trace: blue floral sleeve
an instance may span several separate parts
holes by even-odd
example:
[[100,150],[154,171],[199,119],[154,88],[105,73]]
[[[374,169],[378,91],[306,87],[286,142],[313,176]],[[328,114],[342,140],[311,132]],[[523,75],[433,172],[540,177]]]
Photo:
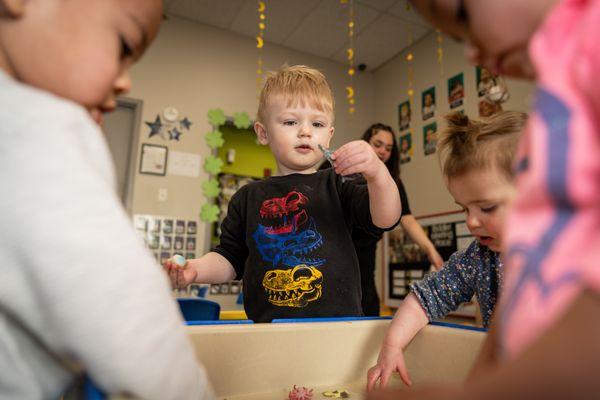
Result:
[[444,265],[441,270],[427,274],[423,280],[410,285],[412,291],[416,296],[430,320],[441,318],[458,308],[460,304],[469,301],[476,295],[481,308],[484,326],[488,325],[495,305],[499,289],[499,283],[501,276],[499,254],[479,245],[478,241],[474,241],[466,250],[455,252]]

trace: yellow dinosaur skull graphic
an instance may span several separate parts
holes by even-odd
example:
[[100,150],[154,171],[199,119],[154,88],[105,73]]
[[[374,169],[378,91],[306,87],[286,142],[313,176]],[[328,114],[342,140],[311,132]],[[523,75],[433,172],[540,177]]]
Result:
[[263,280],[263,287],[265,288],[269,302],[277,306],[300,307],[304,307],[310,302],[316,300],[321,297],[323,276],[318,269],[301,264],[292,269],[284,270],[275,270],[267,271]]

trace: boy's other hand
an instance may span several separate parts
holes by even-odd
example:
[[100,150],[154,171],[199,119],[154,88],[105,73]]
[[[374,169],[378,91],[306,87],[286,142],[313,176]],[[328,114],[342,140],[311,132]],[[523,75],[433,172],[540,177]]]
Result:
[[334,152],[334,164],[335,172],[343,176],[361,173],[368,182],[376,178],[383,172],[387,172],[385,165],[378,157],[371,145],[367,142],[363,140],[355,140],[342,146]]
[[391,375],[393,372],[398,371],[403,382],[409,386],[412,384],[406,368],[403,356],[402,349],[398,347],[391,346],[384,344],[379,354],[377,364],[369,369],[367,376],[367,390],[371,391],[376,388],[377,381],[380,381],[379,388],[385,388],[388,386]]
[[189,285],[194,282],[197,276],[197,272],[195,268],[189,267],[187,262],[182,266],[175,263],[171,258],[164,263],[163,267],[167,273],[170,279],[172,287],[175,289],[181,289],[185,288]]

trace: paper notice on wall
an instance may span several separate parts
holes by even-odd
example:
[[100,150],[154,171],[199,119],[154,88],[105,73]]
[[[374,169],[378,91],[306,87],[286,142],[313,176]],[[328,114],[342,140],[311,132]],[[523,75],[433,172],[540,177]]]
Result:
[[199,154],[181,152],[171,151],[168,158],[168,166],[167,173],[170,175],[175,175],[195,178],[199,177],[201,168],[201,158]]

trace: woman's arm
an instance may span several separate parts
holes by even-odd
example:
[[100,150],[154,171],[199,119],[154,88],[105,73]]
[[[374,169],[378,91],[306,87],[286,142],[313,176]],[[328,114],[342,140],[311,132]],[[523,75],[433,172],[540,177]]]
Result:
[[425,233],[421,225],[416,220],[412,213],[407,215],[403,215],[400,222],[402,227],[413,241],[425,252],[430,262],[434,265],[436,269],[440,269],[443,264],[443,259]]

